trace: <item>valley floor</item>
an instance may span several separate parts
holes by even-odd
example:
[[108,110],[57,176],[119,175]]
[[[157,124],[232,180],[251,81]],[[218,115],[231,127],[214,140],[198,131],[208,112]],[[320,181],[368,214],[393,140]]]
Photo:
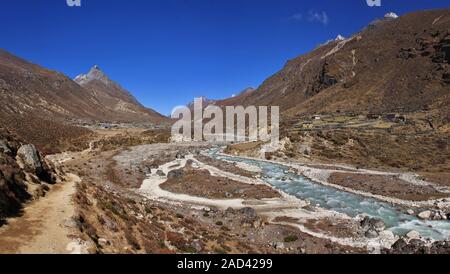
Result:
[[[138,145],[125,134],[115,140],[116,134],[92,142],[89,149],[81,152],[67,152],[47,157],[56,165],[61,167],[67,174],[65,183],[54,186],[47,196],[26,206],[22,216],[8,220],[8,224],[0,228],[0,253],[229,253],[292,253],[296,254],[414,252],[449,253],[448,242],[441,246],[416,234],[403,237],[394,234],[383,221],[360,214],[352,215],[305,199],[288,190],[298,180],[309,180],[317,186],[330,187],[340,195],[355,195],[363,200],[368,198],[391,205],[415,224],[428,221],[415,219],[418,214],[429,210],[429,221],[440,219],[439,225],[446,226],[449,191],[448,186],[431,183],[412,174],[364,170],[342,165],[304,164],[283,159],[270,160],[241,157],[236,161],[221,152],[213,156],[208,152],[212,145],[203,143]],[[284,167],[279,177],[267,173],[268,165]],[[130,146],[120,147],[122,138],[127,138]],[[398,248],[399,241],[405,242]]]

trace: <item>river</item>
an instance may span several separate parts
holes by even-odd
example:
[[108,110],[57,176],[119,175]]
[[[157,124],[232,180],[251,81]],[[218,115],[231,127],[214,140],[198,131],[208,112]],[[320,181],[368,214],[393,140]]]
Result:
[[388,229],[397,235],[402,236],[413,230],[419,232],[422,237],[437,240],[446,240],[450,235],[450,221],[423,221],[414,216],[405,214],[401,209],[387,203],[371,198],[361,196],[317,183],[303,176],[290,172],[288,167],[282,165],[259,160],[254,160],[233,156],[227,156],[220,154],[218,149],[212,149],[207,153],[213,158],[220,160],[225,160],[235,162],[241,162],[259,167],[262,171],[262,180],[279,190],[303,200],[308,200],[314,205],[318,205],[323,208],[348,215],[354,217],[361,214],[365,214],[371,217],[378,218],[384,221]]

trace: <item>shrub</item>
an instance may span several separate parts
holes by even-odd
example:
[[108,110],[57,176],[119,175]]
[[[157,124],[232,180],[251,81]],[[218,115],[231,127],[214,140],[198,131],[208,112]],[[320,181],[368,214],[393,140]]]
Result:
[[290,236],[285,237],[284,241],[287,243],[295,242],[298,241],[299,237],[298,239],[298,236],[294,235],[290,235]]

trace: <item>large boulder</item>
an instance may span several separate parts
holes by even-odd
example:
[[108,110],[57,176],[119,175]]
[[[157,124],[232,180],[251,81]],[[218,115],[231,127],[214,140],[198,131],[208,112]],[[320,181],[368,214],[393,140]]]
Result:
[[370,239],[373,239],[378,237],[379,235],[379,233],[373,229],[369,229],[365,234],[365,238],[366,237]]
[[385,230],[386,228],[386,227],[385,223],[381,220],[376,218],[372,218],[367,216],[361,222],[361,226],[364,231],[367,231],[372,230],[378,233],[379,233]]
[[432,212],[430,211],[424,211],[420,213],[419,212],[418,216],[420,219],[425,220],[429,220],[431,218]]
[[386,229],[386,225],[385,224],[382,220],[374,218],[375,219],[372,219],[370,223],[372,228],[376,231],[379,232],[381,232],[385,230]]
[[413,239],[408,242],[404,239],[399,239],[392,247],[391,249],[387,251],[387,253],[392,254],[429,254],[431,253],[430,249],[425,242],[422,241],[418,239]]
[[420,239],[421,237],[420,233],[416,231],[412,230],[414,231],[411,231],[405,236],[409,239]]
[[34,173],[39,176],[39,175],[43,173],[44,169],[40,156],[35,146],[30,144],[29,145],[25,145],[21,146],[17,152],[17,156],[24,166],[23,167],[26,171]]

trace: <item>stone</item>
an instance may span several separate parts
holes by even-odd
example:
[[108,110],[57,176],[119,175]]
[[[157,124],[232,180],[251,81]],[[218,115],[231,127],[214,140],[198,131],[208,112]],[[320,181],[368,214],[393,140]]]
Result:
[[278,242],[274,242],[273,244],[272,242],[272,247],[276,249],[284,249],[285,247],[284,243]]
[[43,166],[39,155],[35,146],[33,145],[24,145],[19,148],[19,149],[17,153],[17,157],[23,162],[24,166],[25,169],[38,175],[42,173],[43,171]]
[[385,230],[386,229],[386,225],[385,224],[382,220],[376,219],[372,219],[370,223],[372,229],[373,229],[378,232],[381,232]]
[[426,246],[426,243],[419,239],[413,239],[409,240],[409,244],[405,239],[400,239],[393,245],[391,250],[390,253],[393,254],[430,254],[430,248]]
[[420,213],[419,212],[418,216],[420,219],[425,220],[429,220],[431,218],[432,212],[430,211],[424,211]]
[[373,230],[377,232],[378,233],[385,230],[386,228],[386,226],[382,220],[374,218],[371,218],[367,216],[361,221],[361,226],[364,231]]
[[366,237],[370,239],[377,238],[379,236],[378,232],[373,229],[369,229],[365,234],[365,238]]
[[442,220],[442,218],[440,214],[439,213],[435,213],[432,217],[432,220],[437,221]]
[[68,228],[72,228],[76,229],[78,227],[77,222],[73,219],[71,218],[64,221],[64,226]]
[[161,177],[165,177],[166,175],[162,170],[158,170],[156,173],[157,175]]
[[411,239],[409,242],[409,246],[410,245],[414,247],[421,247],[425,245],[425,242],[420,239],[414,238],[415,239]]
[[411,209],[409,209],[408,211],[407,209],[407,214],[411,215],[415,215],[415,211]]
[[0,140],[0,153],[3,149],[3,153],[10,155],[12,155],[12,152],[10,148],[6,142],[5,140]]
[[105,247],[105,246],[109,245],[109,241],[103,238],[99,238],[98,241],[98,242],[101,247]]
[[398,239],[400,240],[396,241],[392,247],[393,250],[400,251],[404,249],[408,246],[408,243],[403,239]]
[[420,233],[416,231],[413,230],[411,231],[405,236],[409,239],[420,239],[421,237]]
[[390,241],[396,238],[395,234],[391,231],[387,230],[385,230],[379,233],[379,237],[383,240],[388,241]]
[[364,216],[364,217],[360,223],[361,226],[363,230],[367,230],[370,229],[370,217],[366,216]]
[[202,245],[199,241],[195,241],[192,245],[192,246],[196,252],[201,252],[203,250],[203,246]]
[[439,241],[433,243],[430,248],[430,253],[433,254],[449,254],[450,252],[450,242],[446,241]]

